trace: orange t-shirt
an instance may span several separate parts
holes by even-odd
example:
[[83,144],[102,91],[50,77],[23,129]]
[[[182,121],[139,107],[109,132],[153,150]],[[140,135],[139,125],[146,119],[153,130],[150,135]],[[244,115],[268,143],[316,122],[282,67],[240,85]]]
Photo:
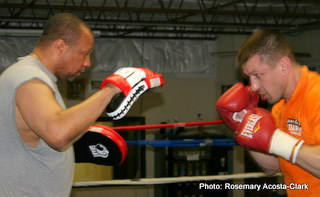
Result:
[[[283,99],[274,105],[272,109],[272,114],[275,119],[277,127],[283,131],[299,139],[303,139],[306,144],[313,145],[320,144],[320,76],[318,73],[309,71],[307,67],[303,65],[303,71],[297,86],[291,98],[287,102]],[[285,180],[285,184],[292,187],[286,191],[289,197],[295,196],[299,197],[314,196],[319,196],[320,192],[320,179],[303,169],[297,165],[294,165],[279,156],[278,158],[281,170]]]

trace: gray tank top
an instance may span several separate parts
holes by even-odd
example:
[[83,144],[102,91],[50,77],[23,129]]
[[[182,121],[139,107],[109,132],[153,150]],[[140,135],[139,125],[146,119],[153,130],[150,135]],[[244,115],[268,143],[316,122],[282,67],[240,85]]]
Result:
[[19,58],[19,61],[11,66],[2,73],[0,79],[0,161],[0,196],[13,197],[24,197],[22,196],[33,197],[66,197],[70,195],[72,185],[74,168],[74,155],[72,147],[63,152],[56,151],[47,145],[42,139],[36,147],[31,147],[23,142],[17,129],[15,118],[15,97],[17,88],[25,82],[36,78],[43,81],[51,87],[55,94],[57,102],[65,109],[65,105],[56,85],[57,78],[51,73],[36,59],[30,56]]

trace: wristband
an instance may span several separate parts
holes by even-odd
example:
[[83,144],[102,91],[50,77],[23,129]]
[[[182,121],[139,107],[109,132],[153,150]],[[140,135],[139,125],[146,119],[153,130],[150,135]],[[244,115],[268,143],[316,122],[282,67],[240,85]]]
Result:
[[276,129],[272,137],[270,146],[269,151],[269,153],[274,154],[280,156],[294,164],[295,164],[296,160],[297,154],[302,145],[303,145],[304,141],[296,138],[284,132],[279,129]]
[[304,140],[299,140],[293,149],[292,154],[290,159],[293,164],[297,163],[296,162],[297,155],[299,150],[304,143]]

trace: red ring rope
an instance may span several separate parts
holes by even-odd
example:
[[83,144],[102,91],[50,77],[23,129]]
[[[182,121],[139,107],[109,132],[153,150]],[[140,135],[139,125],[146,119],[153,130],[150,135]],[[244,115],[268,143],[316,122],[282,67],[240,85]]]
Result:
[[124,126],[120,126],[112,127],[110,128],[116,131],[126,131],[137,130],[154,129],[167,128],[174,127],[178,127],[195,126],[206,125],[217,124],[221,124],[225,122],[222,120],[214,120],[212,121],[206,121],[190,122],[178,123],[160,124],[142,125]]

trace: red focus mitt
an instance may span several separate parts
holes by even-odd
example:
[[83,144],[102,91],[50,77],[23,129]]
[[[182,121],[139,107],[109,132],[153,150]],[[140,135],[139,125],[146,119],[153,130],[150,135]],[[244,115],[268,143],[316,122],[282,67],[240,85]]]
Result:
[[92,125],[88,130],[79,140],[74,143],[75,161],[77,163],[93,163],[101,165],[107,165],[114,166],[122,164],[125,159],[127,155],[127,145],[125,141],[117,132],[106,126],[102,125]]
[[147,90],[151,88],[159,87],[164,85],[164,82],[162,74],[156,73],[152,71],[145,68],[139,67],[126,67],[118,69],[113,75],[106,78],[101,85],[101,89],[109,82],[113,84],[122,90],[122,93],[118,94],[113,97],[106,110],[107,115],[115,120],[120,119],[125,116],[133,104],[139,96]]

